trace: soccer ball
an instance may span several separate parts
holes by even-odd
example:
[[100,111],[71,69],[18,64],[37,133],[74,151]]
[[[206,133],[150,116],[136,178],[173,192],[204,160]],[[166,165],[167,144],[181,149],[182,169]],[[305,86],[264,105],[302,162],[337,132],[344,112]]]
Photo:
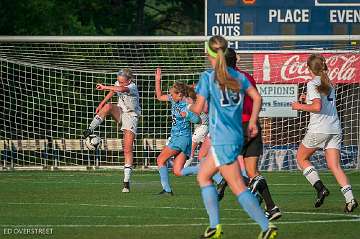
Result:
[[90,135],[85,139],[85,146],[90,150],[94,150],[98,149],[101,145],[102,141],[100,137],[98,135],[94,134]]

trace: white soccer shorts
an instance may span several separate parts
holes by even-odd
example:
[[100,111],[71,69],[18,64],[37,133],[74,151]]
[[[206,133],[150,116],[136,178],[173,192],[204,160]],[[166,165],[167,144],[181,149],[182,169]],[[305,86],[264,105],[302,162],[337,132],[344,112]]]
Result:
[[341,147],[342,135],[340,134],[329,134],[317,133],[313,133],[307,132],[302,142],[302,143],[305,147],[310,148],[322,148],[325,150],[330,148],[339,149],[340,151]]
[[127,130],[132,131],[136,136],[137,131],[137,127],[139,118],[140,117],[132,112],[130,113],[122,113],[121,116],[121,121],[122,123],[121,128],[122,132],[123,130]]
[[197,127],[196,127],[193,134],[192,139],[193,142],[200,143],[204,141],[209,131],[209,129],[208,125],[201,125]]

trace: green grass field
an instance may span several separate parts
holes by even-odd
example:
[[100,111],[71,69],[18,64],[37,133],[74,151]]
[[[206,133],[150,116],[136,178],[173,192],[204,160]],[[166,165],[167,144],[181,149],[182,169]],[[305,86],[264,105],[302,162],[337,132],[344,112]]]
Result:
[[[131,239],[144,238],[149,239],[198,238],[208,224],[207,215],[201,199],[195,176],[178,178],[170,177],[175,196],[171,197],[163,197],[156,195],[160,190],[159,175],[155,172],[135,172],[133,176],[132,191],[129,195],[121,193],[122,185],[122,173],[118,171],[96,171],[82,172],[16,171],[16,172],[0,172],[0,238],[108,238]],[[344,199],[333,177],[328,173],[321,173],[322,179],[329,188],[331,193],[322,207],[318,209],[313,208],[314,191],[299,171],[290,173],[269,173],[265,174],[275,201],[283,211],[283,217],[276,222],[279,228],[279,238],[284,238],[348,239],[359,238],[360,214],[359,207],[354,213],[349,215],[343,213]],[[248,239],[256,239],[260,229],[247,216],[237,203],[234,196],[227,189],[225,197],[221,204],[221,219],[224,230],[224,239],[237,238]],[[347,171],[349,176],[356,196],[360,197],[360,171]],[[47,228],[49,235],[20,234],[24,229]]]

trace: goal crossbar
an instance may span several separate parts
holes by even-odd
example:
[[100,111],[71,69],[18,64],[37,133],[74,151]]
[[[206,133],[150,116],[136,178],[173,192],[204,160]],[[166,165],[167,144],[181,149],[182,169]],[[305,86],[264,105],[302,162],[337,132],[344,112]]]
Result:
[[[199,42],[208,40],[211,36],[0,36],[0,42],[72,42],[98,42],[96,43],[105,42],[177,42],[188,41]],[[360,41],[360,35],[255,35],[245,35],[243,36],[226,36],[226,40],[227,39],[231,41],[252,41],[256,42],[269,41],[340,41]]]

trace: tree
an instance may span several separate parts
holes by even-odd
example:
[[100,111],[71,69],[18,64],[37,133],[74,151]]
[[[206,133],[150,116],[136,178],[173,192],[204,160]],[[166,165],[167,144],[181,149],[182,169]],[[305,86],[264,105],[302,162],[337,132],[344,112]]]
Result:
[[66,1],[60,0],[2,0],[0,3],[0,34],[3,35],[202,35],[204,31],[204,1],[179,0],[106,0],[70,0]]

